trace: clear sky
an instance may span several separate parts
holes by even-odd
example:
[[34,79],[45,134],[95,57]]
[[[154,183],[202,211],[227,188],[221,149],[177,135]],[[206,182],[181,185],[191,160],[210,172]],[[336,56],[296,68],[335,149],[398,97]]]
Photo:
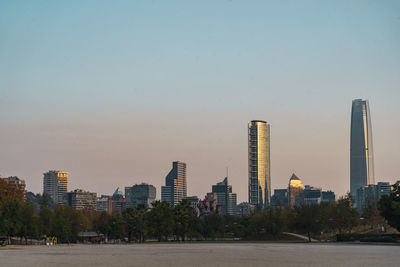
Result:
[[228,166],[230,182],[240,201],[247,201],[247,123],[253,119],[267,120],[271,126],[272,188],[285,188],[293,171],[306,183],[332,190],[341,196],[349,190],[349,145],[351,101],[355,98],[370,99],[375,155],[375,180],[393,182],[400,177],[399,167],[400,161],[400,1],[63,1],[4,1],[0,2],[0,176],[16,175],[26,180],[28,190],[41,193],[43,173],[50,169],[59,169],[70,172],[69,189],[79,188],[104,194],[111,194],[117,186],[122,187],[142,182],[154,184],[160,198],[160,188],[174,160],[186,161],[188,173],[188,194],[202,197],[211,190],[211,185],[222,180]]

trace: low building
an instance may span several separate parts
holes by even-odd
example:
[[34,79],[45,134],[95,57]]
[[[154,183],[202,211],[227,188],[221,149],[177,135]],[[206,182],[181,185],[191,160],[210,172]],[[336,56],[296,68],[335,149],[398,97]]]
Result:
[[288,207],[291,208],[302,205],[303,203],[304,197],[303,193],[304,187],[300,179],[293,173],[289,181],[288,190]]
[[378,200],[380,200],[382,196],[387,195],[389,195],[391,192],[391,186],[389,182],[378,182],[376,188],[377,201]]
[[256,208],[256,206],[247,202],[243,202],[238,205],[238,215],[241,216],[248,216],[254,213]]
[[106,212],[110,214],[111,214],[112,206],[112,201],[111,196],[103,195],[102,196],[97,198],[97,202],[96,209],[98,212]]
[[271,198],[271,207],[274,208],[287,208],[288,206],[288,190],[286,189],[275,189],[274,192],[273,196]]
[[81,190],[82,189],[77,189],[73,191],[65,193],[64,196],[64,204],[69,206],[77,210],[81,210],[85,209],[96,210],[97,208],[97,193],[93,193]]
[[111,208],[109,211],[110,215],[111,214],[116,211],[121,213],[126,209],[127,203],[122,191],[119,190],[119,187],[118,187],[113,194],[111,198]]
[[371,185],[364,186],[358,189],[356,195],[356,206],[357,210],[361,213],[363,213],[364,209],[371,205],[375,205],[377,203],[376,192],[376,185],[371,184]]
[[13,187],[14,187],[20,191],[21,191],[22,195],[23,195],[23,199],[25,199],[25,193],[26,185],[25,180],[22,180],[16,176],[12,176],[5,178],[0,178],[2,179],[9,185]]
[[200,200],[198,205],[199,211],[199,216],[202,217],[203,217],[210,214],[221,214],[222,210],[222,207],[219,203],[218,205],[217,197],[216,193],[207,193],[204,200]]
[[333,191],[322,191],[322,202],[335,202],[336,199],[335,194]]
[[306,205],[317,205],[321,203],[322,199],[322,189],[317,187],[314,187],[309,185],[305,185],[303,192],[304,199],[303,202]]
[[372,184],[362,187],[357,190],[356,197],[355,206],[360,213],[364,213],[363,212],[368,206],[372,205],[377,206],[379,201],[381,197],[385,195],[389,195],[391,191],[391,188],[390,183],[386,182],[378,182],[377,186]]
[[196,196],[187,196],[186,199],[191,205],[198,217],[199,215],[200,217],[200,211],[198,207],[200,199]]
[[155,201],[156,197],[156,188],[152,185],[151,185],[144,183],[140,183],[142,184],[137,184],[131,187],[125,187],[125,197],[127,205],[127,206],[132,207],[137,207],[138,204],[143,204],[147,207],[151,207],[151,204]]

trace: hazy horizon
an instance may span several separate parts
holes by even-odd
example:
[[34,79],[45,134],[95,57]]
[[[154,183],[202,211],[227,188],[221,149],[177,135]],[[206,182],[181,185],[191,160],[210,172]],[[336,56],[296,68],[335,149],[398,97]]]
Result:
[[256,119],[264,120],[271,124],[271,180],[273,189],[286,187],[293,172],[305,183],[334,191],[339,197],[350,189],[350,127],[351,101],[356,98],[369,99],[371,113],[375,164],[375,181],[399,181],[400,143],[398,136],[400,128],[400,1],[338,1],[330,3],[317,1],[261,2],[242,3],[238,1],[202,2],[181,1],[163,2],[108,1],[62,2],[43,1],[39,3],[10,1],[0,3],[0,176],[16,176],[26,180],[28,191],[42,192],[43,173],[54,168],[69,172],[69,191],[78,188],[102,194],[112,194],[115,189],[143,182],[156,186],[158,200],[167,174],[175,160],[186,162],[188,194],[203,198],[213,184],[222,181],[229,167],[229,181],[238,196],[238,202],[247,201],[248,191],[247,156],[247,122]]

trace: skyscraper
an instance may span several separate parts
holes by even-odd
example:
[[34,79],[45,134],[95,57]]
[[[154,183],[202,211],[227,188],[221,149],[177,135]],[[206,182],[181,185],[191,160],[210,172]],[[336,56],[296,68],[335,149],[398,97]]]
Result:
[[350,153],[350,189],[353,200],[356,199],[357,190],[362,187],[375,183],[374,174],[373,149],[372,134],[371,120],[368,100],[356,99],[352,101],[351,128]]
[[165,179],[167,184],[161,188],[161,200],[169,203],[171,207],[176,206],[179,202],[187,197],[186,176],[186,163],[181,162],[176,160],[173,164],[172,170],[168,174]]
[[217,197],[217,203],[221,205],[222,206],[222,210],[221,211],[222,215],[237,215],[237,197],[236,193],[232,193],[232,186],[228,184],[228,179],[227,177],[221,182],[217,183],[217,184],[212,186],[212,193],[216,193]]
[[249,203],[255,205],[259,210],[264,209],[270,205],[271,189],[271,180],[270,157],[270,125],[264,121],[254,120],[248,124],[248,163]]
[[43,185],[43,193],[49,196],[54,204],[63,204],[63,195],[67,192],[68,182],[68,174],[69,173],[55,170],[50,170],[49,172],[45,173],[44,172]]

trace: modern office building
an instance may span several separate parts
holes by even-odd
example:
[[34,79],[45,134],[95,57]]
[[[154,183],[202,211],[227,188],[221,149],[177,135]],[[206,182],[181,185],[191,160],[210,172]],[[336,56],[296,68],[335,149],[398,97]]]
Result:
[[322,189],[317,187],[314,187],[309,185],[305,185],[303,192],[304,199],[303,202],[306,205],[317,205],[321,203],[322,199]]
[[255,205],[258,210],[266,209],[270,205],[271,191],[271,177],[270,154],[270,125],[264,121],[254,120],[248,124],[248,181],[249,203]]
[[371,119],[368,100],[356,99],[352,103],[351,123],[350,158],[350,190],[353,200],[357,199],[356,193],[358,189],[375,183],[374,174],[373,145]]
[[81,190],[82,189],[77,189],[73,191],[65,193],[63,196],[64,200],[64,204],[69,206],[77,210],[81,210],[85,209],[92,210],[97,210],[97,193],[93,193]]
[[322,202],[335,202],[336,198],[335,197],[335,193],[332,191],[322,191]]
[[49,196],[53,203],[54,204],[63,204],[63,196],[66,192],[67,194],[68,186],[68,173],[66,172],[61,171],[57,170],[50,170],[49,172],[45,173],[44,172],[43,185],[43,194],[45,194]]
[[217,183],[217,184],[212,186],[212,193],[216,193],[217,197],[217,201],[219,205],[220,204],[222,208],[221,213],[223,215],[233,215],[231,216],[237,215],[237,197],[236,193],[232,193],[232,186],[228,184],[228,179],[227,177],[221,182]]
[[276,189],[274,190],[274,194],[271,198],[271,206],[275,208],[287,208],[288,206],[288,189]]
[[125,198],[127,202],[127,206],[132,207],[137,207],[138,204],[143,204],[147,207],[149,208],[156,198],[156,188],[152,185],[150,185],[146,183],[140,183],[142,184],[137,184],[131,187],[125,187]]
[[12,186],[21,191],[24,200],[25,198],[25,192],[26,184],[24,180],[22,180],[15,176],[11,176],[11,177],[4,178],[0,178],[4,180],[8,185]]
[[304,187],[300,179],[293,173],[289,181],[288,192],[288,204],[289,208],[292,208],[303,204],[304,197],[303,193]]
[[172,165],[172,170],[168,174],[165,179],[167,184],[161,188],[161,200],[169,203],[171,207],[176,206],[179,202],[187,197],[186,173],[186,163],[178,161],[174,161]]

